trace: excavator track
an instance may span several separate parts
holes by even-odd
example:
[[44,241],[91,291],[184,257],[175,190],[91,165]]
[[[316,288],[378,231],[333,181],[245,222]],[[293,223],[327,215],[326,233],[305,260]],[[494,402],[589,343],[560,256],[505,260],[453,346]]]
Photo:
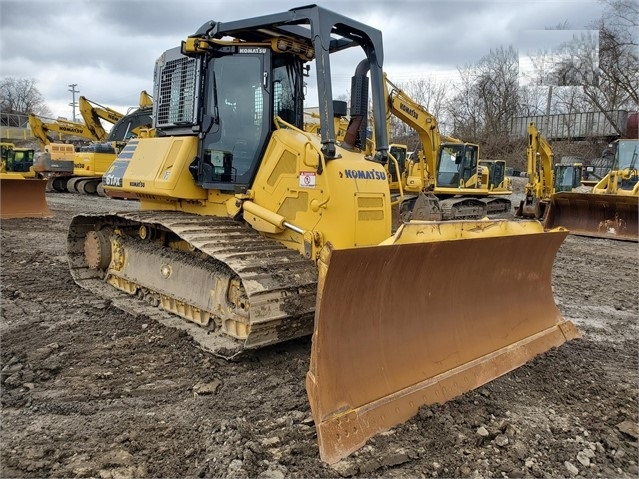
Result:
[[165,324],[187,330],[202,348],[226,358],[235,356],[247,349],[255,349],[312,333],[317,283],[317,267],[297,252],[263,236],[240,222],[229,218],[207,217],[179,212],[143,211],[95,215],[86,214],[73,217],[68,233],[68,257],[71,274],[77,284],[111,301],[113,305],[134,315],[146,315]]
[[448,220],[470,219],[481,218],[487,215],[487,205],[477,198],[461,197],[454,197],[441,200],[439,202],[443,212],[443,219]]

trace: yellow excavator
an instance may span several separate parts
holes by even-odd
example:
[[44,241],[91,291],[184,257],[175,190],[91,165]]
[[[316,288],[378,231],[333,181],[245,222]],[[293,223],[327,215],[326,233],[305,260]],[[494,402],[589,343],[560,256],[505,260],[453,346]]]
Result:
[[[49,179],[53,189],[60,192],[67,191],[76,193],[104,195],[102,185],[102,177],[129,139],[136,136],[143,129],[151,127],[152,106],[148,103],[153,101],[146,91],[142,91],[140,98],[140,107],[126,114],[122,114],[82,97],[79,103],[85,124],[71,122],[60,120],[43,121],[34,115],[30,115],[29,122],[32,130],[41,147],[48,154],[40,155],[36,164],[36,171],[40,177]],[[67,153],[66,158],[54,158],[52,152],[62,149],[66,145],[52,142],[51,136],[53,132],[60,134],[72,132],[76,135],[92,141]],[[100,121],[100,117],[115,124],[107,135]]]
[[479,160],[479,146],[440,134],[437,119],[394,84],[384,74],[387,116],[393,115],[416,131],[422,144],[422,149],[415,160],[408,162],[402,182],[406,193],[410,194],[401,202],[400,213],[404,219],[449,219],[480,218],[490,214],[511,212],[511,201],[503,197],[513,193],[505,176],[505,161]]
[[34,150],[27,148],[18,148],[12,143],[0,143],[1,158],[0,171],[0,219],[36,217],[47,217],[52,216],[46,200],[46,181],[35,179],[36,174],[33,169]]
[[551,198],[547,215],[544,224],[546,228],[553,228],[558,225],[568,228],[572,234],[584,236],[631,241],[639,241],[639,139],[620,139],[613,142],[614,158],[612,168],[593,188],[591,193],[564,192],[554,194]]
[[88,99],[84,96],[80,96],[78,102],[78,107],[86,126],[92,133],[95,139],[99,141],[105,141],[108,135],[101,122],[102,119],[112,124],[114,124],[121,120],[124,114],[110,108]]
[[528,181],[524,189],[524,198],[521,202],[516,212],[516,216],[530,218],[543,219],[547,211],[547,207],[553,194],[563,192],[572,192],[581,185],[582,163],[560,164],[554,164],[554,153],[549,143],[537,128],[534,122],[530,122],[528,128],[527,165]]
[[[88,129],[92,131],[96,140],[110,142],[112,141],[123,142],[132,137],[138,136],[141,130],[150,127],[150,116],[153,104],[152,96],[148,94],[145,90],[142,90],[139,97],[139,106],[133,113],[131,110],[124,114],[81,96],[79,99],[79,110]],[[112,129],[111,133],[107,133],[100,120],[104,120],[114,125]]]
[[89,141],[97,139],[86,125],[79,123],[64,120],[44,119],[31,113],[28,118],[29,126],[43,153],[35,154],[34,169],[38,178],[46,179],[55,191],[67,191],[66,186],[69,179],[73,175],[76,150],[74,144],[62,142],[63,136],[68,135],[80,137]]
[[[485,220],[406,223],[392,233],[390,188],[385,168],[388,158],[381,31],[342,15],[314,5],[264,16],[225,22],[208,21],[178,47],[164,52],[155,64],[154,116],[155,137],[131,139],[104,177],[105,190],[124,190],[138,196],[141,210],[106,214],[87,213],[74,217],[69,225],[67,254],[72,277],[78,285],[110,300],[114,306],[186,329],[205,350],[227,357],[313,333],[307,389],[323,461],[334,463],[362,446],[370,437],[410,418],[422,404],[444,402],[520,366],[538,354],[580,335],[573,324],[561,317],[551,291],[551,271],[556,252],[568,233],[561,228],[546,232],[538,221]],[[333,55],[357,48],[363,59],[353,79],[350,121],[342,142],[336,140],[331,74]],[[314,60],[319,110],[319,136],[304,130],[304,94],[308,63]],[[361,125],[367,122],[369,97],[373,105],[374,155],[365,155]]]
[[[130,139],[138,136],[143,129],[151,128],[152,97],[144,90],[140,93],[138,109],[130,109],[126,115],[88,100],[82,101],[82,96],[79,106],[85,122],[90,129],[104,133],[104,137],[100,141],[81,147],[75,156],[73,178],[70,178],[66,186],[67,190],[80,193],[105,195],[102,183],[102,177],[114,161],[118,154]],[[110,131],[107,135],[99,119],[104,119],[114,124]]]

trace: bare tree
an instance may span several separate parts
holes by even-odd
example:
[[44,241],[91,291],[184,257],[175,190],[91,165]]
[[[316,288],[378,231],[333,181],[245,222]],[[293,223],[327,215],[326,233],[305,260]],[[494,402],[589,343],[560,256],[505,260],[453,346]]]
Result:
[[457,94],[449,104],[449,112],[455,122],[455,134],[461,138],[478,139],[491,135],[502,135],[506,133],[511,118],[516,115],[519,108],[518,73],[518,54],[512,46],[506,47],[500,46],[481,59],[476,65],[460,69],[461,83],[458,89]]
[[441,82],[437,82],[433,77],[428,77],[415,80],[410,80],[402,87],[415,101],[421,105],[439,120],[443,113],[443,107],[445,102],[447,89],[445,84]]
[[46,103],[44,98],[36,86],[37,81],[32,78],[21,78],[5,77],[0,80],[0,112],[5,113],[22,113],[26,114],[31,113],[50,117],[52,114]]
[[[420,105],[433,115],[441,125],[443,121],[444,107],[446,96],[446,84],[437,82],[433,77],[422,78],[405,81],[397,84],[397,86],[416,103]],[[404,142],[407,137],[415,136],[416,132],[411,128],[396,117],[390,116],[391,130],[391,137],[400,139]]]
[[455,86],[456,90],[455,95],[446,103],[446,109],[448,116],[452,119],[453,127],[452,135],[469,141],[473,141],[480,137],[482,128],[481,117],[481,104],[480,100],[477,96],[474,88],[476,80],[476,67],[469,64],[458,69],[460,77],[460,82]]
[[[639,57],[637,53],[638,41],[636,35],[639,25],[639,7],[634,0],[604,0],[607,8],[604,14],[596,26],[599,31],[599,81],[597,86],[584,85],[584,93],[594,107],[606,115],[608,111],[618,109],[637,110],[639,106]],[[624,134],[623,125],[615,125],[615,119],[611,117],[607,119],[616,127],[619,134]]]

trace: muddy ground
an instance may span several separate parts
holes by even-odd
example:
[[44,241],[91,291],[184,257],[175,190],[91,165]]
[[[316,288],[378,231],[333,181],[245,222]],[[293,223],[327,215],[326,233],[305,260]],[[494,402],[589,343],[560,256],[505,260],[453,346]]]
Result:
[[1,464],[0,477],[89,477],[112,478],[157,477],[563,477],[638,477],[638,359],[637,335],[639,263],[638,244],[569,236],[559,251],[553,274],[554,294],[561,312],[579,326],[584,337],[551,351],[507,375],[446,404],[423,408],[415,419],[373,439],[354,455],[331,468],[319,460],[316,438],[304,387],[310,348],[310,338],[270,348],[236,362],[227,362],[199,350],[187,334],[142,317],[131,317],[75,285],[66,269],[66,230],[72,216],[79,212],[136,209],[134,202],[48,193],[48,201],[56,217],[45,219],[7,220],[1,222]]

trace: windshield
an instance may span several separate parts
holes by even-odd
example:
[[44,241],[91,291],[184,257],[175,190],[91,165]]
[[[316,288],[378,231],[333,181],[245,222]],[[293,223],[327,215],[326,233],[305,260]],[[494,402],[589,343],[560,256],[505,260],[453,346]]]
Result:
[[453,145],[442,148],[439,161],[438,171],[444,173],[444,172],[451,173],[456,173],[458,170],[458,163],[460,165],[463,154],[464,145]]
[[638,157],[639,153],[639,140],[622,140],[618,142],[617,149],[617,160],[620,170],[627,169],[637,169],[639,165]]
[[242,184],[249,184],[261,149],[262,140],[266,134],[268,125],[264,117],[264,72],[261,55],[238,55],[218,58],[211,60],[214,74],[209,76],[208,93],[208,113],[216,119],[216,124],[206,136],[203,146],[203,160],[211,169],[212,174],[209,181]]

